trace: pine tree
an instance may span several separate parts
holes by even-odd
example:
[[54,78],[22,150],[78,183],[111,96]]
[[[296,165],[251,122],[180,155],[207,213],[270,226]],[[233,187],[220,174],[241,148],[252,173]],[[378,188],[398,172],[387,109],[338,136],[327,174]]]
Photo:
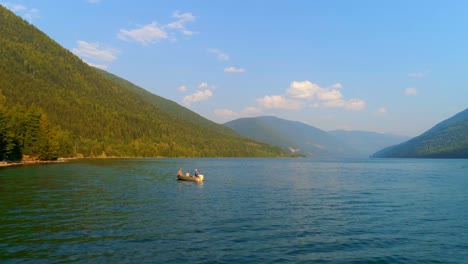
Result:
[[43,160],[56,160],[57,158],[58,144],[55,139],[54,130],[52,129],[47,117],[46,114],[41,114],[39,118],[39,132],[37,146],[37,153],[38,159]]
[[26,114],[26,117],[24,127],[25,128],[23,150],[24,154],[29,155],[31,158],[36,159],[39,157],[40,145],[42,143],[40,122],[40,118],[42,114],[40,110],[36,107],[32,106]]
[[2,161],[6,159],[7,137],[7,118],[5,113],[1,110],[0,111],[0,161]]
[[8,121],[6,113],[4,111],[5,107],[4,105],[6,100],[2,93],[1,89],[0,92],[0,161],[2,161],[6,159],[7,152],[6,154],[8,142],[7,138],[8,132],[7,127]]

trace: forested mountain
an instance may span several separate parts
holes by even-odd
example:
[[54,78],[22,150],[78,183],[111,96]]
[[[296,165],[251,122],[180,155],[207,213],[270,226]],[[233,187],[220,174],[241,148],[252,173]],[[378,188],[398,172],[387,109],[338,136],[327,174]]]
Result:
[[97,68],[95,69],[107,78],[115,83],[120,86],[127,89],[141,97],[146,101],[156,107],[162,109],[166,112],[173,115],[177,118],[185,121],[187,125],[192,126],[192,124],[196,124],[214,129],[221,133],[238,136],[238,135],[235,131],[217,123],[213,122],[186,108],[182,107],[178,104],[172,101],[159,96],[152,93],[128,81],[106,71]]
[[374,154],[373,157],[396,158],[468,158],[468,108],[452,117],[438,124],[429,130],[419,136],[400,144],[386,148]]
[[327,132],[300,122],[286,120],[270,116],[247,118],[242,118],[225,123],[226,126],[230,127],[243,135],[256,140],[280,146],[285,150],[311,157],[336,157],[349,156],[349,154],[354,152],[350,147],[340,142],[334,137]]
[[[280,156],[285,154],[280,148],[247,139],[228,129],[207,120],[174,103],[156,96],[149,96],[148,92],[112,75],[103,73],[88,65],[36,28],[0,5],[0,123],[0,159],[13,159],[19,152],[42,159],[59,156],[65,157],[128,156],[204,157],[209,156]],[[47,148],[50,153],[44,157],[28,150],[27,144],[43,146],[44,137],[51,142]]]
[[377,151],[389,146],[395,145],[410,139],[410,137],[389,134],[385,134],[373,132],[365,131],[334,130],[328,132],[336,138],[336,139],[352,148],[355,152],[353,155],[365,157],[369,157]]
[[408,139],[407,137],[382,134],[373,132],[336,130],[328,132],[306,124],[298,122],[286,120],[275,117],[265,116],[267,117],[243,118],[231,121],[225,124],[243,135],[259,141],[277,145],[281,147],[286,151],[311,157],[368,157],[383,147],[402,142]]

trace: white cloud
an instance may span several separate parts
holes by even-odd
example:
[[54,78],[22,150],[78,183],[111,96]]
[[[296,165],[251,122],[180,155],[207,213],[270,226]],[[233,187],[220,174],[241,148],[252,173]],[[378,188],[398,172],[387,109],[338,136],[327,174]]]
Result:
[[215,115],[220,116],[224,118],[234,118],[239,117],[239,114],[233,111],[234,110],[226,109],[215,109],[214,112]]
[[25,6],[20,4],[6,3],[4,3],[0,2],[0,4],[1,4],[5,7],[14,12],[23,11],[25,11],[29,9]]
[[220,50],[215,48],[210,48],[212,49],[208,49],[208,52],[212,53],[216,55],[217,55],[218,59],[224,61],[229,60],[229,55],[226,53]]
[[157,24],[158,23],[153,22],[153,23],[146,25],[136,29],[130,30],[121,29],[118,35],[119,38],[126,41],[133,41],[138,42],[144,45],[151,44],[159,40],[168,38],[167,34],[162,27]]
[[336,90],[328,90],[322,89],[324,90],[319,90],[319,92],[317,95],[318,99],[322,101],[326,101],[341,100],[342,96],[341,92],[340,92]]
[[113,61],[117,59],[117,55],[119,52],[117,49],[106,47],[99,43],[92,43],[81,40],[77,42],[78,47],[72,49],[72,52],[78,56],[84,58],[92,59],[93,60],[109,62]]
[[405,89],[405,94],[409,96],[415,96],[419,93],[417,89],[413,87],[410,87]]
[[270,96],[266,96],[262,98],[257,99],[257,101],[260,105],[261,106],[268,109],[275,109],[294,110],[298,110],[303,108],[305,104],[299,101],[287,98],[285,96],[281,95],[272,95]]
[[32,8],[33,9],[29,9],[23,16],[23,18],[30,22],[31,22],[36,19],[40,18],[40,11],[38,9]]
[[184,85],[181,86],[177,88],[179,90],[177,91],[184,92],[187,90],[187,87]]
[[287,91],[288,95],[294,98],[309,99],[307,100],[317,99],[321,101],[339,100],[343,97],[340,91],[336,90],[342,88],[342,85],[338,83],[334,85],[328,89],[320,87],[320,86],[309,81],[305,81],[299,82],[294,80]]
[[175,21],[166,25],[167,28],[171,29],[175,29],[182,33],[182,34],[190,36],[194,34],[194,32],[185,28],[185,24],[188,22],[194,22],[197,18],[190,13],[179,13],[179,11],[175,11],[172,16],[176,18],[179,19]]
[[416,72],[408,73],[408,77],[415,78],[422,78],[428,75],[430,72],[428,69],[427,71],[421,72]]
[[208,87],[208,83],[207,82],[203,82],[199,84],[198,87],[199,89],[203,89]]
[[344,108],[350,110],[360,110],[364,108],[366,104],[363,100],[357,99],[351,99],[346,101],[341,99],[337,100],[334,100],[326,101],[321,104],[321,106],[335,108]]
[[414,73],[410,73],[409,72],[408,77],[418,78],[420,78],[424,77],[424,73],[420,72],[415,72]]
[[364,101],[360,99],[351,99],[347,101],[346,101],[344,105],[345,108],[349,110],[362,110],[366,105],[365,101]]
[[175,11],[172,16],[177,19],[176,21],[169,23],[165,25],[160,25],[155,22],[130,30],[120,29],[118,36],[118,38],[127,41],[132,41],[147,45],[155,43],[158,41],[168,39],[170,38],[171,41],[176,41],[176,38],[172,32],[177,31],[184,35],[189,36],[193,35],[195,32],[187,29],[185,25],[188,22],[193,22],[197,18],[190,13],[179,13],[179,11]]
[[228,67],[229,68],[225,68],[224,71],[224,72],[229,73],[241,73],[245,72],[245,69],[244,68]]
[[290,87],[287,91],[288,95],[289,95],[294,98],[307,99],[312,99],[316,93],[317,93],[323,88],[321,88],[317,85],[308,81],[299,82],[297,81],[292,81]]
[[338,90],[343,88],[342,83],[337,83],[327,88],[323,88],[309,81],[292,81],[286,92],[286,95],[266,96],[261,99],[257,99],[257,101],[262,107],[269,108],[277,108],[293,110],[301,109],[306,101],[309,106],[314,108],[327,107],[344,108],[350,110],[362,110],[366,105],[365,101],[356,98],[345,100],[343,94]]
[[202,91],[197,91],[194,93],[190,95],[185,96],[183,99],[183,103],[186,105],[190,105],[195,102],[206,100],[213,96],[213,93],[209,90],[206,90]]
[[248,107],[239,112],[236,112],[230,109],[218,109],[214,110],[215,115],[223,117],[225,119],[229,119],[242,117],[253,116],[257,115],[262,111],[258,108],[254,107]]
[[262,112],[261,111],[259,108],[253,107],[248,107],[244,109],[241,112],[242,115],[247,116],[257,115]]
[[38,9],[34,8],[29,8],[25,6],[20,4],[6,3],[0,2],[2,5],[31,23],[34,20],[40,18],[40,12]]
[[103,64],[98,64],[85,61],[87,64],[93,67],[105,70],[105,68],[106,70],[108,66]]
[[341,83],[337,83],[335,84],[334,84],[330,87],[333,89],[341,89],[343,87]]
[[386,114],[387,113],[387,109],[385,107],[381,107],[377,109],[376,112],[378,114]]

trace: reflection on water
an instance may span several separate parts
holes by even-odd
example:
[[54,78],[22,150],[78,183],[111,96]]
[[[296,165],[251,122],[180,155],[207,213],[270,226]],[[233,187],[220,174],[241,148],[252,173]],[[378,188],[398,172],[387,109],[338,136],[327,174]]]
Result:
[[[254,262],[407,263],[459,263],[468,258],[467,201],[466,160],[361,160],[319,161],[303,159],[110,159],[106,160],[83,160],[60,164],[6,168],[0,169],[0,261],[61,262],[69,261],[98,262],[234,262],[249,263]],[[197,167],[205,177],[205,183],[177,181],[175,175],[180,166],[187,171]]]

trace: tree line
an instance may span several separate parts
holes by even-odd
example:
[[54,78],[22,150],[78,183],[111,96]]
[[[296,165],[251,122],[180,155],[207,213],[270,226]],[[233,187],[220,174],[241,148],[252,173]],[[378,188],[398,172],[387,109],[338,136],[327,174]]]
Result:
[[60,133],[58,128],[51,125],[45,113],[40,108],[33,106],[28,108],[16,106],[8,110],[4,107],[0,107],[0,161],[19,161],[23,159],[23,155],[28,157],[33,160],[54,160],[58,158],[59,152],[59,144],[58,137]]

